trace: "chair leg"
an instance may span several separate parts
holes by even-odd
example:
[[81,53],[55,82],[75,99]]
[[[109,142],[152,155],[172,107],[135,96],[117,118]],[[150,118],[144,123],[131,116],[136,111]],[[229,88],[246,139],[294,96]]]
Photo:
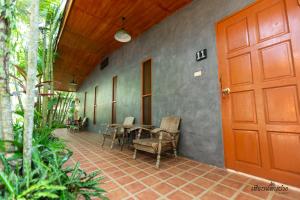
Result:
[[177,155],[176,144],[175,140],[172,140],[173,150],[175,158],[177,158]]
[[157,159],[156,166],[159,170],[160,162],[161,155],[162,149],[162,139],[163,135],[161,133],[159,136],[158,150],[157,155]]
[[157,157],[156,168],[160,169],[159,168],[160,164],[160,159],[161,157],[159,152],[157,155]]
[[102,145],[101,145],[103,149],[104,145],[106,138],[104,134],[103,133],[103,138]]
[[112,150],[115,142],[116,137],[116,133],[114,133],[112,139],[111,148]]
[[137,153],[137,149],[135,148],[133,156],[134,161],[136,158]]
[[123,149],[125,137],[125,133],[123,133],[121,143],[122,141],[121,146],[121,152]]

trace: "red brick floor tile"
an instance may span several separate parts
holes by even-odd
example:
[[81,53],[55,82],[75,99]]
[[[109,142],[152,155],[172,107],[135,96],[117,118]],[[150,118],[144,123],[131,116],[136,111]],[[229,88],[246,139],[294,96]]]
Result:
[[150,164],[143,163],[139,163],[135,166],[140,169],[145,169],[152,166],[148,165]]
[[131,165],[128,164],[128,163],[124,163],[118,166],[118,167],[122,169],[124,169],[131,166]]
[[199,162],[191,160],[186,161],[184,164],[189,165],[195,167],[199,167],[197,166],[201,165]]
[[115,167],[110,167],[103,170],[103,171],[107,173],[111,173],[117,171],[119,171],[119,169]]
[[165,180],[173,176],[173,175],[167,172],[161,171],[163,172],[159,172],[155,174],[155,176],[163,180]]
[[141,200],[154,200],[159,198],[159,195],[152,190],[150,189],[148,189],[138,194],[137,195],[136,197]]
[[172,186],[165,182],[158,184],[153,187],[154,190],[163,195],[164,195],[171,192],[171,191],[175,190],[175,187]]
[[261,198],[266,199],[268,197],[269,193],[268,191],[256,191],[252,190],[252,186],[248,185],[243,189],[244,192],[258,197]]
[[183,164],[179,164],[181,165],[177,165],[176,167],[181,169],[184,170],[190,169],[194,167],[189,165]]
[[128,176],[125,176],[117,179],[116,180],[119,184],[124,185],[128,184],[134,181],[134,179]]
[[154,174],[160,172],[160,170],[154,167],[154,166],[152,167],[147,168],[143,171],[150,173],[148,174]]
[[204,177],[211,180],[216,181],[218,181],[224,177],[211,173],[208,173],[202,176]]
[[[137,160],[132,160],[133,151],[125,148],[121,152],[117,143],[114,149],[110,151],[109,144],[102,149],[99,135],[86,132],[82,132],[78,134],[70,134],[62,130],[58,135],[66,140],[69,147],[74,153],[67,164],[73,165],[77,162],[81,163],[82,168],[88,171],[99,169],[103,171],[102,175],[107,177],[101,181],[100,187],[107,190],[109,199],[141,199],[145,200],[158,198],[162,200],[167,198],[176,199],[188,199],[193,198],[199,200],[206,199],[220,200],[224,199],[255,200],[268,198],[270,200],[299,200],[300,193],[295,191],[290,190],[284,193],[277,193],[273,192],[267,196],[263,193],[257,194],[248,191],[250,187],[256,184],[262,186],[270,184],[268,181],[263,183],[256,179],[249,178],[240,174],[228,172],[223,169],[181,157],[174,159],[171,155],[163,156],[160,169],[155,168],[156,157],[139,151]],[[230,197],[232,191],[236,192]],[[242,190],[238,195],[237,190]]]
[[193,199],[192,197],[181,191],[176,191],[172,193],[173,194],[168,195],[168,199],[173,200],[186,200]]
[[186,181],[182,179],[175,177],[173,178],[172,178],[166,181],[169,183],[174,186],[179,187],[186,183]]
[[272,198],[272,200],[289,200],[291,199],[280,195],[275,194]]
[[213,169],[217,167],[213,166],[202,163],[200,166],[197,166],[197,169],[204,170],[204,171],[208,171]]
[[146,188],[142,183],[138,182],[133,182],[135,183],[130,183],[130,184],[125,186],[126,190],[133,194],[142,190],[145,188]]
[[156,177],[152,176],[148,177],[146,177],[146,178],[141,180],[143,183],[149,186],[159,183],[161,180]]
[[269,186],[271,182],[262,181],[257,179],[250,179],[248,183],[248,184],[252,186],[256,185],[261,186]]
[[226,186],[236,189],[240,189],[243,185],[243,183],[232,180],[232,179],[227,178],[223,180],[222,179],[221,183]]
[[98,166],[99,168],[104,170],[104,169],[108,168],[113,167],[111,164],[105,163],[100,163],[96,164],[97,168]]
[[98,167],[93,166],[91,167],[90,167],[86,169],[85,169],[87,173],[91,173],[100,169],[96,168]]
[[246,182],[249,178],[245,176],[233,173],[234,174],[231,174],[227,177],[229,178],[239,182],[243,182],[242,183]]
[[195,175],[188,172],[185,172],[179,175],[179,176],[184,179],[188,181],[192,181],[194,179],[198,177],[198,176]]
[[188,172],[190,172],[198,176],[200,176],[204,174],[205,173],[207,173],[205,171],[195,168],[192,169]]
[[299,200],[300,198],[300,191],[297,191],[289,189],[288,191],[276,192],[277,194],[286,196],[287,197],[297,200]]
[[126,162],[122,160],[114,160],[116,161],[112,161],[111,163],[118,166],[123,164]]
[[217,168],[214,169],[209,172],[214,173],[218,175],[223,176],[224,176],[230,173],[230,172],[227,171],[223,169]]
[[143,171],[139,171],[139,172],[132,174],[133,177],[137,179],[141,179],[146,177],[150,175],[149,174]]
[[239,193],[235,199],[236,200],[258,200],[258,198],[254,197],[244,193]]
[[100,187],[108,192],[118,187],[118,185],[112,181],[110,181],[105,183],[101,185],[100,186]]
[[123,170],[123,171],[129,174],[133,174],[139,172],[140,170],[134,167],[129,167],[121,170]]
[[215,181],[213,181],[203,178],[201,178],[201,177],[193,181],[193,183],[206,189],[207,189],[213,185],[214,183],[215,185]]
[[206,190],[194,184],[189,184],[180,189],[182,190],[189,194],[194,195],[192,196],[197,196],[204,192]]
[[80,163],[80,168],[85,168],[94,167],[95,165],[94,164],[90,162],[87,162],[83,164]]
[[178,174],[182,172],[183,172],[183,170],[179,168],[175,167],[172,167],[167,170],[169,173],[175,174]]
[[115,172],[108,174],[113,178],[118,178],[123,176],[126,175],[124,172],[120,171],[115,171]]
[[219,184],[215,186],[212,190],[217,193],[227,197],[232,197],[236,191],[235,190],[225,186]]
[[211,192],[206,193],[205,195],[201,196],[201,200],[226,200],[226,198],[220,196],[215,193]]
[[105,182],[111,181],[111,177],[110,179],[108,176],[101,174],[103,178],[102,181]]
[[108,193],[107,197],[111,200],[118,200],[128,197],[129,195],[126,191],[120,188],[115,190],[114,190]]

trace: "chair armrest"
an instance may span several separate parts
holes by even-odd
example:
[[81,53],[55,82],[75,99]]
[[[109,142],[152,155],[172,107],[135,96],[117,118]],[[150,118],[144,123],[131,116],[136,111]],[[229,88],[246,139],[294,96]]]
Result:
[[166,136],[168,136],[170,140],[171,137],[171,140],[175,140],[175,138],[178,134],[179,136],[180,131],[179,130],[175,130],[169,131],[162,129],[161,129],[157,132],[159,135],[159,139],[161,140],[165,139]]
[[114,130],[112,131],[117,131],[117,129],[118,129],[123,125],[119,124],[101,124],[100,127],[99,133],[102,134],[106,134],[108,132]]
[[129,130],[129,131],[133,131],[142,130],[150,132],[152,130],[150,129],[138,126],[136,127],[134,127]]
[[120,124],[108,124],[108,126],[112,128],[115,127],[122,127],[124,125]]
[[150,131],[155,134],[156,134],[164,130],[160,128],[156,128]]
[[178,130],[174,130],[170,131],[164,130],[163,131],[168,133],[172,135],[176,135],[175,136],[179,134],[181,132]]

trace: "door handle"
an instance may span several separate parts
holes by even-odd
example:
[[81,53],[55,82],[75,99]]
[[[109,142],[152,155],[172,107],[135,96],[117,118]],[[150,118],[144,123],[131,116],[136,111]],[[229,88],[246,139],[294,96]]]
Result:
[[224,88],[226,89],[222,89],[222,94],[225,95],[229,95],[231,91],[230,88]]

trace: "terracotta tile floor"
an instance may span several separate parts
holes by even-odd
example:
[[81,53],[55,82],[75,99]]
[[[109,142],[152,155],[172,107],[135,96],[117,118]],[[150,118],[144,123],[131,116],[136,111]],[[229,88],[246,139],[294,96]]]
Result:
[[248,200],[266,199],[271,200],[289,200],[300,199],[300,192],[291,190],[283,193],[271,192],[255,192],[251,191],[251,186],[258,184],[262,186],[270,183],[264,182],[231,172],[209,165],[191,160],[184,157],[175,158],[164,156],[161,162],[161,169],[155,169],[155,158],[151,154],[137,153],[137,160],[132,159],[133,152],[126,147],[121,153],[119,146],[116,144],[114,150],[109,149],[109,140],[103,150],[101,147],[101,138],[99,134],[84,132],[74,134],[69,133],[64,129],[60,129],[55,133],[60,137],[68,141],[68,146],[75,152],[71,162],[79,161],[82,168],[90,172],[95,170],[100,169],[105,177],[102,187],[108,192],[107,195],[110,199],[139,199],[143,200],[160,199],[183,200],[193,199],[214,200],[223,200],[227,199]]

